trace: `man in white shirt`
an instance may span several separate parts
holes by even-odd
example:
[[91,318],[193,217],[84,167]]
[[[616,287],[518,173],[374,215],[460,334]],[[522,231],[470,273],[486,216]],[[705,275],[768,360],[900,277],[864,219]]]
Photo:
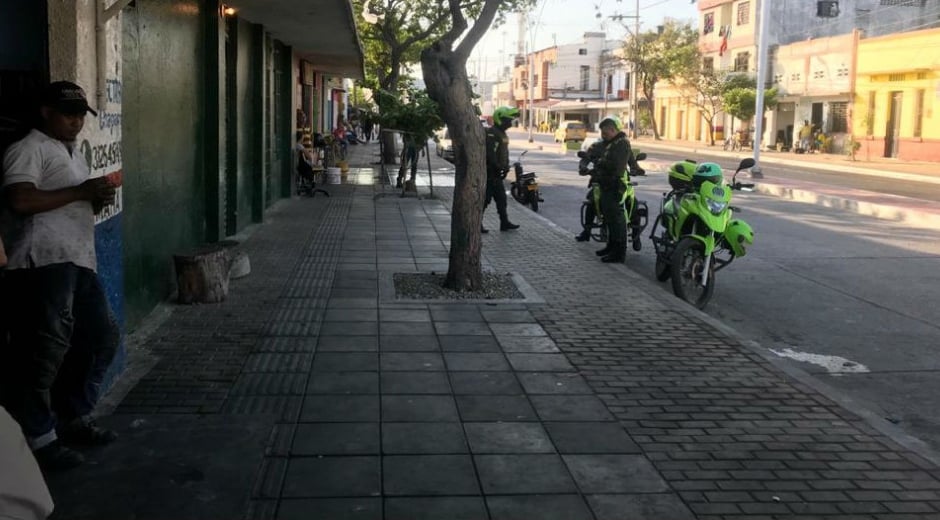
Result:
[[41,104],[42,125],[9,147],[3,159],[4,235],[8,259],[5,276],[5,311],[9,332],[9,374],[4,379],[9,410],[19,424],[40,466],[49,469],[64,469],[83,463],[83,455],[66,446],[107,444],[116,438],[115,433],[97,426],[91,417],[105,372],[110,365],[120,341],[120,331],[97,275],[94,239],[94,214],[113,201],[115,189],[105,177],[89,179],[89,168],[75,145],[87,112],[98,115],[88,106],[83,89],[73,83],[61,81],[50,84],[42,93]]

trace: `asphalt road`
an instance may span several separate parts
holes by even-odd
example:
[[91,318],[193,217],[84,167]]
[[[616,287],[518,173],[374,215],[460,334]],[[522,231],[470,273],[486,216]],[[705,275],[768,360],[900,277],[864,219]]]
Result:
[[[824,207],[788,201],[761,194],[735,192],[733,203],[743,210],[738,214],[753,226],[757,237],[747,256],[718,273],[716,291],[706,311],[781,358],[873,411],[940,453],[940,298],[940,231],[906,228],[899,224]],[[539,173],[544,201],[540,214],[574,236],[580,229],[580,206],[586,192],[586,178],[576,175],[577,159],[573,154],[562,156],[552,144],[549,151],[529,151],[523,159],[525,169]],[[788,169],[788,174],[851,184],[854,189],[876,189],[889,183],[895,193],[899,191],[928,200],[940,200],[936,185],[858,176],[842,181],[837,173],[767,165],[764,175],[776,175],[775,169]],[[657,213],[663,192],[668,189],[665,167],[682,155],[650,149],[644,166],[650,174],[637,178],[639,198],[648,202],[652,219]],[[654,257],[650,240],[645,237],[641,253],[628,251],[627,267],[654,280]],[[584,243],[586,249],[601,248],[601,243]],[[661,283],[662,290],[671,293],[671,284]],[[512,160],[522,151],[511,147]],[[733,160],[716,161],[731,168]]]

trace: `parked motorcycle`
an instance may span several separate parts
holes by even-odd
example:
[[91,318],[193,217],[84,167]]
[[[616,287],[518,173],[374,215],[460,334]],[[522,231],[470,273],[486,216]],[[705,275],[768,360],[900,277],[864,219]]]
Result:
[[540,202],[543,202],[540,196],[538,178],[534,172],[523,172],[523,168],[521,164],[521,159],[528,151],[523,151],[518,160],[513,163],[513,168],[515,176],[515,180],[510,183],[510,193],[513,198],[521,204],[530,206],[533,211],[538,212]]
[[754,232],[744,220],[732,218],[740,209],[730,205],[732,190],[749,190],[754,185],[737,182],[736,177],[739,172],[754,166],[755,160],[747,158],[741,161],[729,184],[725,184],[720,166],[713,163],[698,164],[690,160],[674,163],[669,169],[669,182],[672,190],[663,196],[660,212],[654,222],[650,236],[656,253],[656,277],[660,282],[671,278],[675,295],[701,309],[705,307],[714,292],[716,272],[730,264],[733,260],[746,254],[746,246],[753,244]]
[[[627,186],[621,201],[627,224],[627,234],[633,249],[639,252],[642,248],[642,232],[646,228],[648,220],[648,207],[646,202],[637,200],[635,192],[636,182],[630,181],[628,174],[624,180]],[[589,230],[592,239],[605,243],[608,239],[608,232],[600,208],[600,199],[601,189],[599,183],[595,182],[592,176],[589,195],[582,204],[581,211],[581,219],[582,229]],[[593,170],[593,166],[600,157],[598,145],[596,143],[586,151],[579,151],[579,175],[591,175]],[[636,162],[646,159],[647,154],[634,150]],[[641,175],[646,173],[630,172]]]

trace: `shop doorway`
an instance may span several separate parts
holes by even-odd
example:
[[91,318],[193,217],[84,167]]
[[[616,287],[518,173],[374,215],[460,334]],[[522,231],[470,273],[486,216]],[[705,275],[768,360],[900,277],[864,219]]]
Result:
[[886,126],[884,157],[895,158],[898,156],[899,146],[899,137],[902,100],[903,93],[899,91],[894,91],[890,93],[890,102],[888,116]]
[[25,135],[35,125],[38,114],[38,100],[36,96],[44,84],[48,83],[48,47],[46,2],[37,2],[33,0],[20,0],[0,3],[0,158],[8,146]]

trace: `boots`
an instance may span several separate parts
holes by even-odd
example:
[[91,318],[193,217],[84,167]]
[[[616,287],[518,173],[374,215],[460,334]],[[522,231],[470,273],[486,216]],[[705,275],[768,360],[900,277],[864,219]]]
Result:
[[576,241],[582,242],[589,241],[591,237],[591,234],[589,230],[585,230],[575,237]]
[[622,263],[625,261],[626,253],[626,243],[611,242],[610,245],[610,251],[600,260],[604,263]]
[[508,216],[504,215],[500,215],[500,231],[513,230],[519,228],[519,225],[511,223],[508,219]]

